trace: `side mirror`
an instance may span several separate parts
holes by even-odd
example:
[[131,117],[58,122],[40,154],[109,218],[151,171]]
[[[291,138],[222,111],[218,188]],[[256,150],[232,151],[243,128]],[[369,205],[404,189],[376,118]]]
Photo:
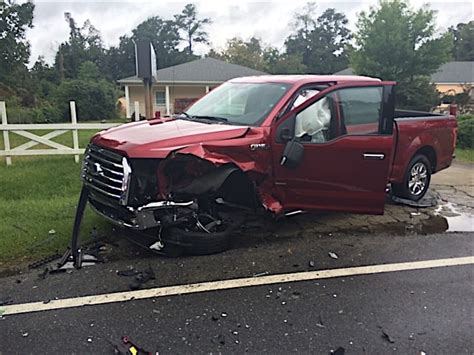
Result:
[[304,152],[304,146],[299,142],[295,140],[287,141],[280,163],[280,165],[293,169],[297,167],[301,162],[303,158]]

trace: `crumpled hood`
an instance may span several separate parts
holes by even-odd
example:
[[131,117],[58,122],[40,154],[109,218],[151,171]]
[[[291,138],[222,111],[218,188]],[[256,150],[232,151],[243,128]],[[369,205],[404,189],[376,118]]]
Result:
[[135,122],[126,124],[100,132],[93,137],[92,142],[101,146],[120,151],[132,158],[164,158],[172,151],[186,147],[194,144],[215,141],[225,140],[244,136],[249,128],[244,126],[239,126],[220,124],[211,124],[185,120],[177,119],[164,122],[157,120]]

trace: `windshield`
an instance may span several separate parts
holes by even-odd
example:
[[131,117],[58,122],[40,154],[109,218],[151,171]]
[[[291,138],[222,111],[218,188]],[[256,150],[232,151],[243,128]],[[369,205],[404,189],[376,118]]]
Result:
[[197,102],[186,111],[187,118],[203,118],[216,119],[233,124],[256,126],[260,124],[288,90],[291,85],[272,83],[237,83],[227,82],[212,91],[207,95]]

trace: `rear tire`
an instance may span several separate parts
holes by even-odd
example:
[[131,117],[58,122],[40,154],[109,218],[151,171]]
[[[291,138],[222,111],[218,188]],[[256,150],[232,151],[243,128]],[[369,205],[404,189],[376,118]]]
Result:
[[420,200],[426,193],[429,187],[432,172],[431,169],[431,164],[427,157],[424,155],[419,154],[414,157],[409,164],[402,183],[400,184],[392,184],[392,191],[394,195],[414,201]]

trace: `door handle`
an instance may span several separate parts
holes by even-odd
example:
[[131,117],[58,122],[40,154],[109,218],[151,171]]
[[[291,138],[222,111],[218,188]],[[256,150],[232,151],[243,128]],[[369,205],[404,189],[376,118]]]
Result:
[[383,160],[385,158],[385,154],[381,153],[364,153],[363,156],[364,159],[371,160]]

